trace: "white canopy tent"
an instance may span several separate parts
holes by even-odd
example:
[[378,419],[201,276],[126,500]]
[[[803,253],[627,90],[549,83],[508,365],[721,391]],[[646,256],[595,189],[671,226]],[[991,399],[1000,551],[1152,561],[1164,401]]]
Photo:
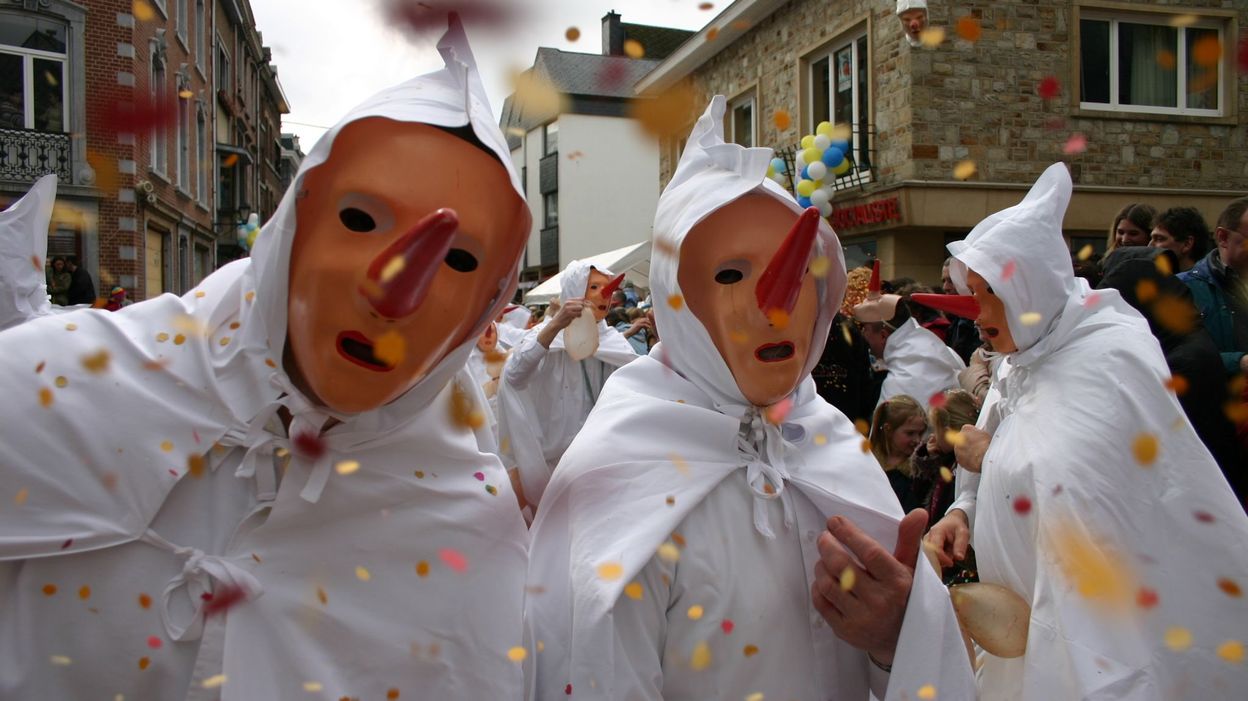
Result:
[[[638,287],[649,288],[649,271],[651,248],[651,242],[649,240],[585,258],[593,267],[609,270],[616,274],[626,273],[626,280],[631,281]],[[532,289],[524,297],[524,305],[543,305],[560,296],[562,271]]]

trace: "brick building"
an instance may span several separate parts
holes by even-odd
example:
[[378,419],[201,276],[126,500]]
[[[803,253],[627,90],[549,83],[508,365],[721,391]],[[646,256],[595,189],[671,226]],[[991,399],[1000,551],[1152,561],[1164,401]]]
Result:
[[[266,217],[277,201],[265,193],[277,189],[279,115],[289,110],[245,0],[87,0],[81,4],[64,0],[0,0],[0,98],[9,106],[0,122],[0,207],[22,194],[36,178],[50,171],[59,174],[58,204],[50,233],[48,257],[75,254],[92,276],[100,294],[119,284],[140,300],[167,292],[182,293],[234,256],[235,227],[249,201]],[[251,107],[226,118],[228,138],[221,138],[221,113],[241,102]],[[248,84],[259,88],[246,101],[221,87]],[[249,59],[233,64],[217,60],[223,46],[227,56],[243,55]],[[223,182],[237,187],[222,198]],[[231,181],[236,168],[244,173]]]
[[[935,48],[909,47],[894,14],[895,0],[737,0],[637,84],[638,93],[651,96],[676,88],[692,88],[699,112],[711,95],[721,93],[731,100],[725,135],[738,141],[790,150],[822,120],[852,125],[854,169],[838,183],[832,217],[852,265],[874,255],[882,260],[884,274],[937,281],[946,241],[959,239],[986,214],[1017,202],[1044,166],[1059,160],[1069,161],[1077,188],[1064,224],[1073,248],[1103,248],[1113,216],[1125,203],[1144,201],[1159,208],[1194,205],[1211,221],[1231,198],[1248,190],[1248,76],[1236,66],[1235,47],[1248,23],[1248,4],[1238,0],[1158,0],[1148,3],[1101,0],[930,0],[929,24],[947,33]],[[661,181],[670,179],[687,131],[663,142]],[[1069,136],[1086,135],[1086,152],[1063,154]],[[1045,78],[1057,79],[1058,96],[1045,100],[1038,94]],[[958,163],[972,161],[978,172],[964,181],[953,176]]]

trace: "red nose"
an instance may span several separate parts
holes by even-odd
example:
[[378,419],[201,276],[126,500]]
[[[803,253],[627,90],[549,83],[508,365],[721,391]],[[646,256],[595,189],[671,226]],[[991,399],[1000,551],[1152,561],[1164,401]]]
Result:
[[360,290],[376,312],[389,319],[400,319],[412,314],[423,302],[433,278],[447,255],[451,241],[458,229],[458,217],[455,211],[443,208],[427,216],[378,255],[368,267],[365,284],[361,285]]
[[811,256],[820,218],[819,211],[812,207],[802,213],[761,276],[756,288],[756,297],[759,308],[765,315],[777,309],[789,315],[795,307]]
[[956,316],[968,319],[976,319],[981,311],[979,305],[973,297],[968,295],[952,295],[921,293],[915,293],[910,296],[911,300],[928,307],[950,313]]
[[625,274],[621,273],[601,289],[601,296],[605,299],[610,300],[615,291],[620,287],[624,280]]

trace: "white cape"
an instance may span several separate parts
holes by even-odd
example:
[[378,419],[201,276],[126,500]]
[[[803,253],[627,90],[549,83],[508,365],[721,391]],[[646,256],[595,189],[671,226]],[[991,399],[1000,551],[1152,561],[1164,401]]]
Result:
[[0,214],[0,331],[9,328],[34,318],[53,314],[52,306],[48,296],[44,271],[48,231],[56,198],[57,176],[51,173],[39,179],[25,195]]
[[882,385],[878,404],[898,395],[908,395],[926,408],[934,395],[947,389],[959,387],[958,375],[966,366],[959,356],[933,333],[920,326],[912,317],[889,336],[886,342],[883,359],[888,369],[888,373]]
[[[1000,384],[999,422],[984,461],[973,528],[980,580],[1007,586],[1032,604],[1026,655],[1009,660],[988,656],[981,671],[980,699],[1036,701],[1051,699],[1239,699],[1248,685],[1241,649],[1248,626],[1248,604],[1238,592],[1248,581],[1248,519],[1165,383],[1170,372],[1146,321],[1113,290],[1092,291],[1076,277],[1059,228],[1072,188],[1064,164],[1049,167],[1021,204],[986,219],[963,241],[948,246],[956,259],[951,273],[964,292],[967,267],[981,274],[1003,301],[1019,351],[1008,356],[1009,372]],[[1142,437],[1156,439],[1156,460],[1142,465],[1132,448]],[[1040,324],[1025,325],[1020,318],[1030,311],[1041,315]]]
[[[822,517],[846,515],[889,549],[894,547],[901,511],[884,475],[845,416],[817,396],[808,375],[791,396],[794,405],[780,427],[769,423],[745,400],[703,325],[687,310],[661,306],[656,311],[665,339],[649,355],[617,371],[553,476],[535,520],[530,557],[528,615],[536,656],[537,699],[587,698],[738,698],[765,686],[795,690],[820,677],[836,685],[829,698],[867,699],[873,673],[866,655],[833,638],[809,599],[814,565],[813,543],[770,517],[778,500],[788,508],[798,498],[810,501]],[[680,293],[677,277],[679,246],[690,229],[713,211],[752,191],[767,193],[799,213],[797,202],[764,177],[772,152],[722,143],[724,100],[717,96],[695,127],[678,172],[660,200],[651,281],[656,299]],[[725,543],[740,543],[729,536],[685,541],[676,568],[695,561],[710,565],[710,576],[701,584],[718,592],[718,598],[659,603],[651,638],[620,630],[615,623],[626,587],[662,566],[655,552],[688,518],[700,515],[709,494],[720,488],[748,489],[754,510],[734,513],[728,525],[740,524],[770,551],[801,552],[801,564],[790,571],[759,573],[760,562],[743,562],[739,569],[713,567]],[[945,698],[971,698],[974,685],[947,593],[930,567],[918,567],[886,699],[911,698],[928,683]],[[692,620],[687,607],[705,604],[707,611],[742,592],[755,593],[803,620],[796,631],[766,626],[768,621],[736,624],[757,634],[756,647],[777,659],[795,644],[816,661],[795,679],[755,678],[737,643],[723,621],[706,616],[704,640],[722,639],[703,671],[690,671],[691,649],[680,650],[683,661],[663,659],[660,667],[639,667],[619,652],[650,645],[650,657],[663,656],[661,638]],[[820,309],[805,373],[816,363],[846,283],[839,243],[825,221],[819,224],[818,253],[833,259],[827,276],[817,281]],[[801,598],[776,600],[779,587],[770,585],[773,576],[796,586]],[[652,602],[657,588],[642,588],[627,597]],[[737,615],[743,622],[751,613],[743,608]],[[645,440],[614,440],[639,435]],[[744,474],[748,487],[734,480]]]
[[[469,124],[503,164],[511,164],[504,140],[495,124],[458,20],[440,43],[447,68],[385,91],[356,109],[315,145],[258,242],[253,257],[224,267],[182,298],[167,295],[112,313],[90,309],[31,321],[0,334],[0,392],[9,399],[0,406],[0,677],[0,698],[61,699],[122,696],[133,699],[306,699],[313,690],[327,697],[385,698],[394,688],[405,698],[519,698],[523,673],[507,652],[521,642],[526,533],[506,475],[496,458],[479,453],[474,435],[451,422],[449,381],[461,371],[472,341],[450,352],[423,381],[389,405],[362,414],[333,416],[341,422],[321,434],[322,456],[288,439],[276,412],[292,414],[290,435],[316,434],[330,415],[303,397],[280,368],[285,339],[289,257],[295,231],[295,196],[307,171],[324,163],[342,125],[371,115],[449,127]],[[223,614],[207,615],[234,593],[244,596]],[[511,172],[517,198],[524,192]]]

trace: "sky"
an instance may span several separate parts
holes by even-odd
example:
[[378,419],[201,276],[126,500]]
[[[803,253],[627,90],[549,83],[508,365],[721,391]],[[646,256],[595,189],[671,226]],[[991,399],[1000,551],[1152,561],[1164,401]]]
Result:
[[[305,154],[325,130],[354,105],[383,88],[443,66],[435,47],[440,31],[418,36],[403,33],[387,20],[382,5],[389,0],[249,0],[265,44],[272,48],[274,63],[292,111],[283,117],[283,131],[298,133]],[[499,114],[504,98],[511,92],[510,75],[531,66],[539,45],[570,51],[596,53],[601,50],[601,18],[613,8],[627,22],[700,30],[731,2],[719,0],[709,10],[700,9],[705,0],[476,0],[469,5],[499,4],[517,9],[505,29],[465,24],[495,115]],[[571,26],[580,30],[580,40],[571,43],[565,35]]]

